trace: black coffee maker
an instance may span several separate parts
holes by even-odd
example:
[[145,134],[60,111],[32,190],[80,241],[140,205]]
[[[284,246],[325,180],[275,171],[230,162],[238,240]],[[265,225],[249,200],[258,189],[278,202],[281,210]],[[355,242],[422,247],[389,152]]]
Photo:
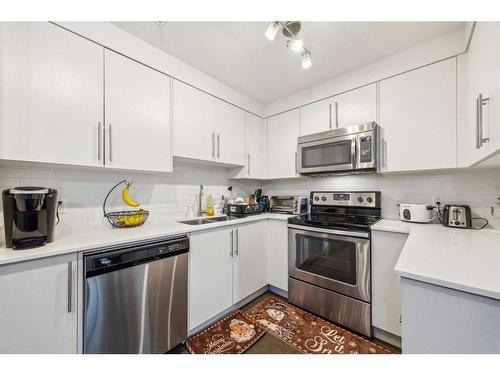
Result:
[[17,187],[10,189],[4,190],[2,194],[3,206],[6,247],[17,249],[24,249],[42,246],[54,240],[54,231],[57,206],[57,190],[40,187]]

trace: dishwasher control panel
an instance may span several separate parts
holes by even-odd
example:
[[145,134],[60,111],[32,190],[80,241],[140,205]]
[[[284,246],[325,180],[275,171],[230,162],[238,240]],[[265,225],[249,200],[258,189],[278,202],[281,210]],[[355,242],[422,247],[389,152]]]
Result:
[[174,239],[127,247],[94,254],[85,255],[85,272],[87,277],[105,272],[112,269],[123,268],[134,265],[153,261],[185,252],[189,251],[189,237],[182,237]]

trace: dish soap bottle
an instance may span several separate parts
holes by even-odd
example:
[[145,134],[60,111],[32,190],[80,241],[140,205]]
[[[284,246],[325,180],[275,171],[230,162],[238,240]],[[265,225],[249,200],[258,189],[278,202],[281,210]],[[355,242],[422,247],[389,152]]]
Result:
[[212,196],[210,195],[209,195],[206,200],[206,215],[209,216],[214,216],[214,200]]

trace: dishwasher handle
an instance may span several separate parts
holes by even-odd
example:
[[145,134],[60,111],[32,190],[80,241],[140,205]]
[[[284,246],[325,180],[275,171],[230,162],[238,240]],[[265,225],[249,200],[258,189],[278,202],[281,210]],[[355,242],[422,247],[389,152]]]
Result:
[[98,275],[115,271],[121,269],[155,261],[165,258],[189,252],[189,237],[182,237],[175,239],[133,246],[125,247],[107,251],[85,255],[85,275],[87,278]]

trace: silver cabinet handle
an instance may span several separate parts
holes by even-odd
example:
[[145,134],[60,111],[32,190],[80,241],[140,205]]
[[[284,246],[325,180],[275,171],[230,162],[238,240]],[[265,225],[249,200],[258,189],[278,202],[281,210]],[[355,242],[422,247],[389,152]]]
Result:
[[109,160],[111,163],[113,159],[112,148],[112,126],[113,125],[109,124],[109,156]]
[[339,117],[338,102],[335,102],[335,114],[336,128],[339,128]]
[[235,251],[236,255],[239,255],[239,233],[238,229],[235,229],[236,237],[236,246]]
[[332,105],[333,104],[329,103],[329,128],[331,131],[332,127]]
[[217,158],[220,158],[220,134],[217,134]]
[[72,313],[72,297],[73,271],[73,267],[72,262],[68,262],[67,265],[68,266],[67,270],[68,274],[67,281],[67,291],[68,313]]
[[101,130],[102,126],[101,122],[98,122],[98,157],[98,161],[101,161],[102,157],[102,145]]
[[231,230],[231,247],[230,256],[233,257],[234,257],[234,230]]
[[215,159],[215,133],[214,131],[211,135],[212,141],[212,158]]
[[483,94],[479,94],[476,100],[476,149],[481,148],[483,144],[487,142],[490,138],[483,138],[483,107],[489,102],[489,98],[483,98]]
[[248,161],[247,174],[250,175],[251,173],[251,157],[250,152],[247,156]]
[[297,158],[298,156],[296,151],[295,154],[295,174],[298,174],[297,163]]

